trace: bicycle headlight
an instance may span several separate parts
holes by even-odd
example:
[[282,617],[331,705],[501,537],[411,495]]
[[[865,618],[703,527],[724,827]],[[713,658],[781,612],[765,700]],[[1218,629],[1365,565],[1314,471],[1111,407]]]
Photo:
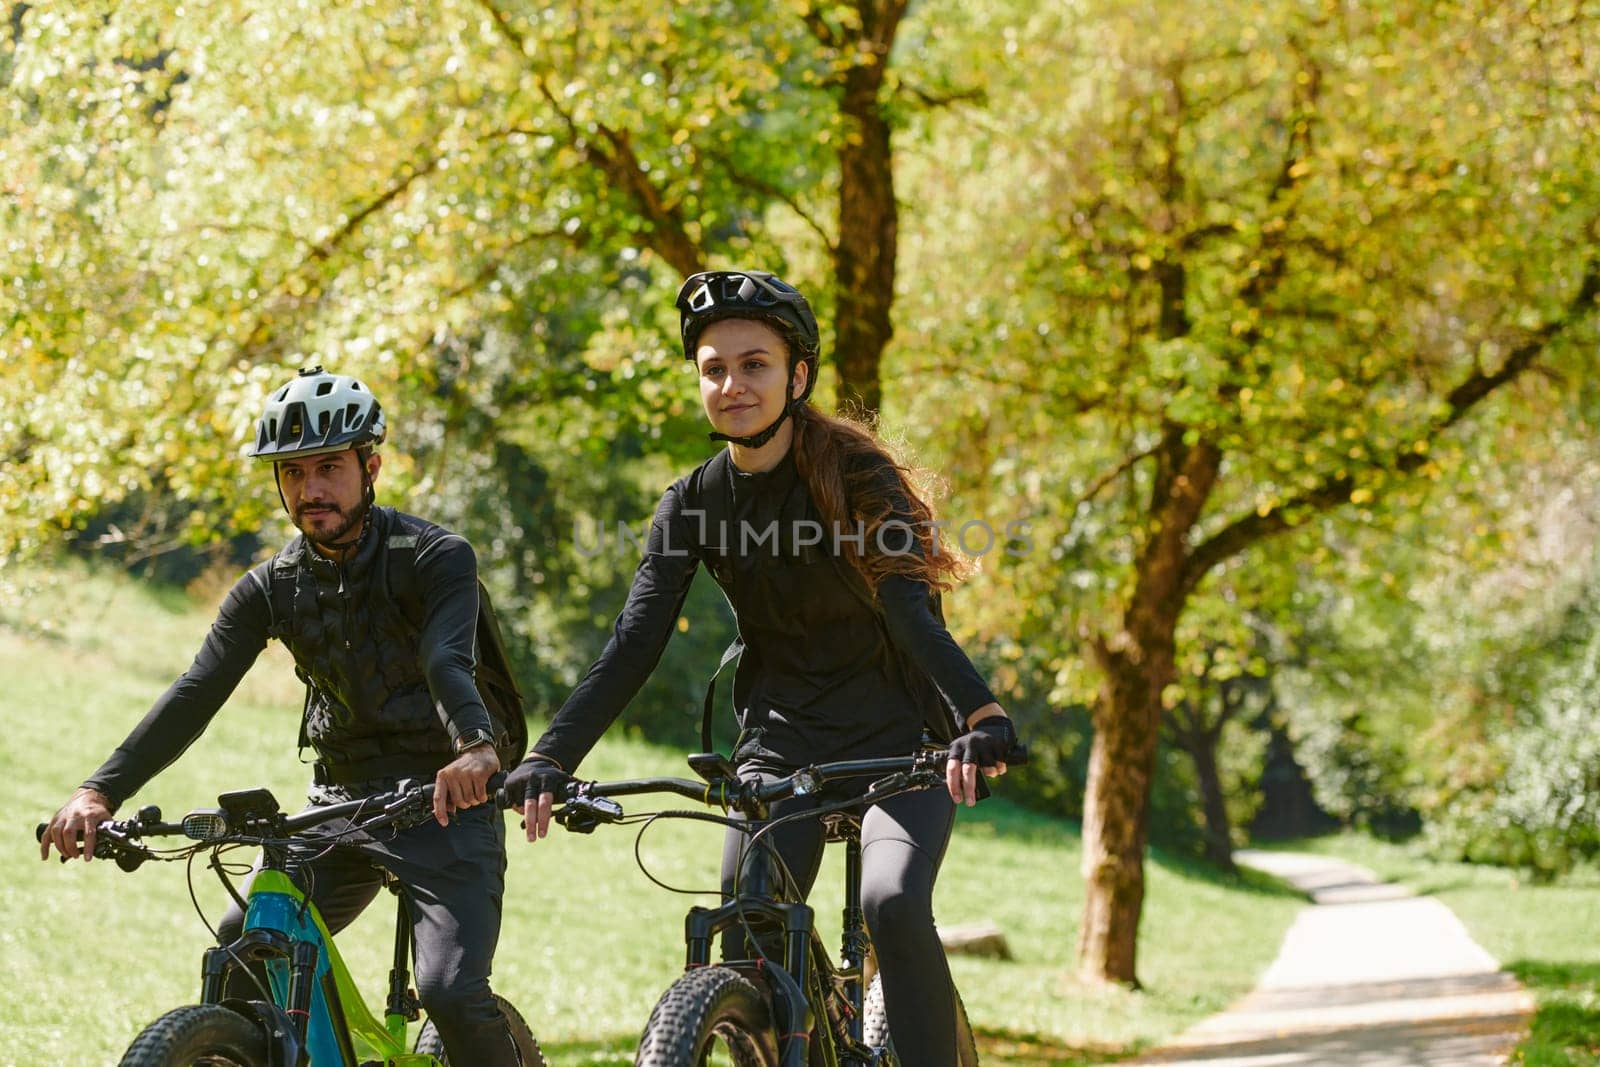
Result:
[[219,809],[198,809],[185,815],[181,824],[184,835],[192,840],[206,842],[219,840],[227,836],[229,829],[227,814]]

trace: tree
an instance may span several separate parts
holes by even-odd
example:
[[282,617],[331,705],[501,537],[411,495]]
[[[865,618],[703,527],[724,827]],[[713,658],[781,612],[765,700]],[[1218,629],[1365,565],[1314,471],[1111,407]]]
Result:
[[1224,870],[1234,870],[1233,820],[1230,814],[1226,786],[1219,756],[1225,733],[1270,714],[1274,703],[1270,680],[1259,665],[1253,670],[1239,664],[1237,651],[1203,644],[1196,650],[1201,660],[1188,674],[1191,690],[1174,703],[1162,724],[1172,739],[1193,761],[1204,828],[1205,856]]
[[[1178,677],[1196,603],[1220,595],[1219,577],[1248,564],[1257,549],[1335,510],[1370,520],[1379,499],[1402,500],[1458,464],[1461,445],[1508,413],[1561,403],[1592,350],[1596,295],[1600,295],[1595,69],[1582,9],[1456,3],[1382,11],[1329,2],[1272,9],[1218,2],[1198,6],[1108,5],[1032,15],[1006,36],[1017,79],[993,91],[995,109],[1019,117],[1018,129],[993,134],[980,180],[927,173],[924,187],[945,192],[959,219],[1013,219],[1004,229],[973,224],[970,244],[914,264],[934,292],[965,296],[967,329],[942,318],[924,342],[962,353],[951,388],[988,395],[966,405],[945,447],[968,454],[983,494],[1026,504],[1050,531],[1049,550],[1006,566],[1005,582],[1041,611],[1057,604],[1058,699],[1094,694],[1094,729],[1083,827],[1087,895],[1079,942],[1080,967],[1089,978],[1134,983],[1151,781],[1162,716],[1183,696]],[[945,388],[929,387],[918,411],[931,421],[950,397]],[[1077,430],[1070,448],[1049,431],[1065,424]],[[1085,648],[1094,672],[1069,662]]]

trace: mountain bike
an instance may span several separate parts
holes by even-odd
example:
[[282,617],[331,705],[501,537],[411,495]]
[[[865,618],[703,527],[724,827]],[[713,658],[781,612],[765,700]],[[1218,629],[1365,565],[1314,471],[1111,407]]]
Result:
[[[860,814],[871,804],[908,790],[944,787],[945,750],[925,750],[909,757],[844,761],[812,765],[767,783],[739,779],[727,758],[712,753],[688,757],[700,780],[669,777],[568,783],[554,818],[571,832],[591,832],[602,823],[641,823],[640,835],[659,818],[708,821],[743,831],[765,858],[766,876],[739,879],[732,894],[719,907],[692,907],[685,920],[686,970],[658,999],[635,1055],[635,1067],[686,1067],[730,1063],[740,1067],[886,1067],[900,1064],[890,1037],[879,976],[865,977],[871,948],[861,904]],[[839,962],[834,962],[813,926],[814,910],[804,903],[771,846],[767,829],[800,817],[823,819],[825,839],[845,845],[843,932]],[[767,821],[769,805],[776,800],[814,794],[830,781],[876,776],[863,795]],[[613,797],[670,793],[723,811],[723,816],[701,811],[662,811],[628,816]],[[967,1067],[978,1062],[972,1031],[959,996],[955,990],[958,1062]],[[711,962],[712,941],[727,930],[739,931],[752,958]],[[783,946],[768,955],[761,941]]]
[[[406,1049],[407,1024],[421,1017],[420,1001],[409,986],[412,944],[406,900],[392,877],[385,881],[398,900],[393,961],[383,1021],[365,1003],[317,909],[287,872],[288,844],[295,836],[335,819],[350,819],[349,835],[404,829],[432,819],[432,785],[402,785],[395,791],[285,815],[271,792],[261,788],[222,794],[216,808],[192,810],[178,823],[163,822],[159,807],[144,806],[131,819],[107,821],[99,825],[94,854],[131,873],[149,860],[187,861],[193,897],[193,859],[204,852],[232,898],[246,909],[244,930],[236,941],[205,951],[200,1003],[169,1010],[138,1035],[121,1060],[122,1067],[170,1067],[197,1064],[220,1067],[436,1067],[449,1062],[434,1024],[424,1021],[413,1048]],[[262,848],[262,863],[250,885],[247,900],[241,898],[219,858],[229,850]],[[520,1012],[497,995],[495,1001],[504,1015],[524,1066],[545,1067],[542,1053]],[[224,992],[236,971],[248,975],[260,998],[232,1000]],[[168,849],[154,848],[147,839],[181,836],[194,843]]]

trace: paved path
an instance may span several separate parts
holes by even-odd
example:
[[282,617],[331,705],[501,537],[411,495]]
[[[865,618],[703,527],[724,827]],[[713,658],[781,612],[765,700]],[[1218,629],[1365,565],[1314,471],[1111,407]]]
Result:
[[1311,1067],[1317,1065],[1357,1065],[1361,1067],[1477,1067],[1501,1063],[1522,1034],[1533,1008],[1531,997],[1471,937],[1453,913],[1440,902],[1382,882],[1367,869],[1317,855],[1243,851],[1237,861],[1280,877],[1308,893],[1314,903],[1295,918],[1277,957],[1253,993],[1223,1013],[1202,1021],[1164,1048],[1132,1063],[1221,1067]]

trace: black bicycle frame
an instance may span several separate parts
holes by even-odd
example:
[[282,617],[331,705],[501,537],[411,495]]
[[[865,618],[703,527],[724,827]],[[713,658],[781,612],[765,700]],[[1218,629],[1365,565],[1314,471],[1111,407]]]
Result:
[[[808,904],[780,901],[769,891],[772,859],[758,864],[755,885],[742,884],[739,896],[715,908],[692,907],[685,919],[686,965],[690,968],[712,966],[712,945],[726,931],[750,932],[752,924],[783,932],[783,960],[780,968],[763,958],[721,961],[720,965],[757,974],[772,993],[779,1017],[780,1061],[783,1067],[803,1067],[810,1063],[809,1046],[813,1030],[822,1036],[823,1064],[834,1065],[847,1062],[871,1063],[871,1052],[863,1045],[864,962],[870,941],[861,900],[861,849],[858,826],[844,818],[831,827],[829,839],[845,842],[845,876],[841,967],[834,967],[815,931],[814,911]],[[822,1008],[826,1018],[818,1020],[814,1008]]]

